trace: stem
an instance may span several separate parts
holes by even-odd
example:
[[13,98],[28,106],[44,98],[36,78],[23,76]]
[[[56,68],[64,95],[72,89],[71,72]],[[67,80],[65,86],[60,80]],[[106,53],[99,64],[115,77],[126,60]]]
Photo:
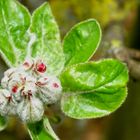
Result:
[[55,140],[60,140],[56,134],[55,133],[50,124],[49,120],[46,118],[44,118],[44,126],[47,130],[48,128],[48,130],[51,135],[51,137],[52,135]]

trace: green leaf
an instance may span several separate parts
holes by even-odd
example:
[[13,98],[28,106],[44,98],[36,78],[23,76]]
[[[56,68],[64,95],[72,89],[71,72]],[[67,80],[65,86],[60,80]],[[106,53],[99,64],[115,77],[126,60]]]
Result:
[[4,130],[7,126],[7,122],[6,118],[5,118],[2,116],[0,116],[0,131]]
[[109,114],[117,109],[124,101],[127,95],[126,82],[127,84],[128,78],[128,73],[127,68],[124,64],[117,60],[109,59],[105,59],[107,60],[103,60],[96,62],[92,62],[80,64],[68,68],[62,73],[60,77],[64,92],[61,103],[61,107],[63,112],[67,115],[71,117],[79,119],[88,118],[92,118],[101,117]]
[[60,37],[59,30],[56,22],[51,11],[50,7],[48,3],[44,3],[43,5],[36,10],[33,14],[32,19],[32,23],[30,28],[30,32],[36,36],[36,41],[33,43],[31,51],[31,55],[34,57],[38,57],[43,59],[46,63],[48,66],[48,72],[51,73],[58,75],[62,70],[63,69],[64,61],[63,51],[62,49]]
[[30,25],[30,15],[26,8],[21,5],[18,1],[14,0],[0,0],[0,53],[3,59],[4,59],[8,66],[10,66],[10,67],[19,65],[24,59],[26,55],[27,51],[27,46],[28,38],[26,33]]
[[95,52],[98,47],[99,44],[101,39],[101,31],[100,27],[98,23],[95,19],[90,19],[88,20],[87,20],[78,24],[71,29],[69,33],[65,36],[63,43],[64,52],[65,58],[65,65],[69,65],[76,64],[81,62],[85,62],[89,60]]
[[55,135],[54,137],[54,132],[52,132],[52,128],[50,132],[50,126],[49,122],[47,118],[44,118],[46,119],[40,121],[36,123],[29,124],[27,125],[29,134],[30,134],[32,140],[58,140],[58,139]]

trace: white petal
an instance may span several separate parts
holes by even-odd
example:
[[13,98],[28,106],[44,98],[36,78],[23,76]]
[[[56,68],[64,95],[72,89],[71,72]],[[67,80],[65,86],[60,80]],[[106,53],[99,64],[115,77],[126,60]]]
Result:
[[41,77],[38,81],[38,82],[43,83],[45,83],[49,81],[49,77],[47,76],[43,76],[45,77]]
[[3,116],[10,115],[14,115],[15,113],[15,109],[16,105],[12,100],[9,102],[7,97],[9,97],[7,96],[11,94],[7,91],[9,90],[1,89],[0,92],[0,114]]
[[36,78],[32,77],[28,75],[26,79],[27,82],[31,82],[35,83],[36,82]]
[[27,73],[19,69],[14,73],[13,73],[11,77],[13,79],[11,80],[17,81],[21,81],[21,79],[23,79],[28,76]]
[[7,88],[8,84],[8,80],[9,80],[8,76],[4,76],[1,81],[1,85],[3,88]]
[[55,93],[61,93],[62,89],[60,81],[56,78],[53,79],[46,85],[50,92]]
[[7,90],[2,90],[1,88],[0,93],[0,113],[3,114],[4,109],[7,103],[7,100],[3,93],[4,92]]
[[25,79],[27,75],[26,73],[17,71],[17,72],[13,74],[9,81],[8,86],[9,89],[12,93],[12,89],[14,86],[18,86],[18,90],[20,90],[21,89],[23,84],[25,81]]
[[44,75],[40,78],[39,79],[37,82],[38,86],[43,87],[47,84],[48,84],[49,80],[50,82],[52,78],[50,76]]
[[17,70],[17,68],[12,68],[8,69],[8,70],[4,72],[4,75],[9,77],[9,76]]
[[1,92],[6,98],[11,96],[11,94],[8,90],[2,89]]
[[36,79],[32,77],[28,76],[26,82],[24,86],[24,90],[23,91],[25,94],[29,92],[30,90],[33,95],[37,90],[36,86],[35,82],[36,84]]
[[13,93],[12,96],[13,101],[17,103],[21,102],[23,99],[20,93],[21,92],[16,92],[18,93]]
[[19,84],[20,86],[23,82],[24,78],[26,78],[27,74],[26,73],[17,71],[16,73],[12,74],[12,75],[9,82],[8,87],[12,87],[11,86]]
[[35,122],[41,120],[43,116],[44,112],[44,110],[42,102],[38,99],[34,97],[31,97],[31,100],[27,100],[27,99],[22,101],[18,106],[17,108],[17,112],[22,121],[27,122]]
[[[49,79],[45,80],[48,82],[46,84],[39,87],[38,86],[39,92],[39,96],[42,101],[46,104],[52,104],[56,102],[61,98],[61,94],[62,90],[61,84],[59,80],[60,79],[55,78],[57,77],[51,76],[46,77]],[[43,79],[42,77],[39,81],[43,83]]]
[[32,59],[30,58],[26,58],[26,59],[21,67],[22,68],[26,71],[27,70],[31,69],[33,67],[34,63]]
[[55,93],[51,92],[47,89],[41,89],[39,93],[39,98],[46,104],[51,104],[56,103],[59,99],[60,101],[61,96],[61,93]]

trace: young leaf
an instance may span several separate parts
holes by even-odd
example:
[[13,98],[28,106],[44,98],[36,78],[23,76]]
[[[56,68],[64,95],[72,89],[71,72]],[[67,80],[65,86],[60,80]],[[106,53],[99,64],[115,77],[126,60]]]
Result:
[[49,132],[50,135],[51,133],[51,135],[55,140],[59,140],[58,136],[57,136],[51,126],[47,117],[44,117],[43,121],[44,123],[44,127],[47,129],[45,130]]
[[99,44],[101,39],[101,31],[100,27],[98,23],[95,19],[91,19],[87,20],[78,24],[71,29],[69,33],[65,36],[63,43],[64,54],[65,56],[66,62],[65,60],[65,65],[69,65],[76,64],[81,62],[85,62],[90,59],[98,47]]
[[30,23],[30,15],[29,13],[18,1],[14,0],[0,0],[0,54],[3,58],[7,64],[10,67],[19,65],[24,59],[26,55],[27,51],[27,45],[28,39],[26,35],[26,31],[28,30]]
[[44,126],[43,120],[41,121],[36,123],[30,124],[28,124],[28,131],[30,135],[32,140],[55,140],[53,137],[53,135],[52,137],[49,131],[50,130],[47,130]]
[[127,91],[126,87],[125,87],[128,80],[128,72],[126,67],[124,64],[117,60],[109,59],[105,59],[107,60],[103,60],[96,62],[92,62],[80,64],[68,68],[62,73],[60,77],[62,85],[64,90],[64,94],[62,98],[61,107],[63,112],[67,115],[71,117],[79,119],[88,118],[92,118],[101,117],[109,114],[117,109],[124,101],[127,95]]
[[32,46],[31,54],[33,57],[37,57],[41,58],[46,62],[49,67],[48,68],[48,72],[51,73],[58,75],[61,71],[63,69],[64,61],[63,52],[61,44],[59,30],[52,13],[50,7],[48,3],[45,3],[40,7],[33,13],[32,22],[30,30],[30,32],[36,36],[36,40],[34,44]]
[[5,129],[7,125],[7,121],[6,118],[5,118],[2,116],[0,116],[0,131],[1,131]]

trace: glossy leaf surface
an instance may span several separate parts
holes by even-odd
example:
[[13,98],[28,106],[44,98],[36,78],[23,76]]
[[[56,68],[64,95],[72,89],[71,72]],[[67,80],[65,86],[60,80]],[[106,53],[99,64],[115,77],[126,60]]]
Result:
[[42,58],[46,63],[48,66],[48,72],[51,73],[58,75],[61,71],[63,69],[64,61],[63,52],[61,44],[59,30],[52,13],[50,7],[48,3],[45,3],[34,12],[32,18],[32,23],[30,28],[30,32],[36,36],[36,39],[31,48],[31,56],[36,57]]
[[48,128],[45,128],[43,120],[41,121],[36,123],[30,124],[28,124],[28,131],[30,135],[32,140],[55,140],[51,135],[49,132],[50,131],[46,129]]
[[103,116],[109,114],[118,108],[124,101],[127,95],[126,82],[127,84],[128,78],[128,72],[126,67],[124,64],[117,60],[109,59],[105,59],[107,60],[102,60],[97,62],[93,62],[85,63],[73,66],[68,68],[62,73],[61,78],[62,85],[64,90],[64,94],[62,98],[61,105],[63,112],[67,115],[71,117],[80,119],[87,118],[94,118]]
[[65,37],[64,40],[63,45],[64,53],[66,61],[65,60],[65,65],[69,65],[76,64],[81,62],[85,62],[90,59],[95,52],[98,47],[99,44],[101,39],[101,32],[100,27],[97,21],[93,19],[89,19],[89,20],[84,21],[80,23],[79,23],[72,28]]
[[0,53],[3,58],[7,64],[10,67],[19,65],[25,58],[25,57],[27,53],[27,46],[28,42],[27,31],[30,25],[30,15],[29,13],[18,1],[14,0],[0,0]]

